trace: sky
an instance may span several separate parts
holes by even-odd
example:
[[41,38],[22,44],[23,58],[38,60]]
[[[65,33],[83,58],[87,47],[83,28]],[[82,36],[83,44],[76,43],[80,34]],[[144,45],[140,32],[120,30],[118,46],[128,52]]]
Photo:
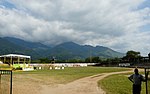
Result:
[[143,55],[147,55],[150,51],[150,0],[0,0],[0,37],[14,37],[33,42],[40,42],[47,45],[56,45],[65,42],[69,42],[71,41],[82,45],[103,46],[108,47],[116,51],[120,52],[125,53],[130,50],[139,51]]

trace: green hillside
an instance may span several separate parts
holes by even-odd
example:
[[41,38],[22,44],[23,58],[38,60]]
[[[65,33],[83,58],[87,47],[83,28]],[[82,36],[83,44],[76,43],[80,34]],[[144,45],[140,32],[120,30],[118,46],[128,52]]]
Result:
[[22,54],[29,55],[33,58],[31,59],[48,58],[56,57],[56,58],[61,60],[76,59],[84,59],[91,56],[95,56],[107,58],[118,57],[122,57],[124,54],[117,52],[109,48],[101,46],[97,46],[95,47],[87,45],[80,45],[73,42],[68,42],[57,45],[53,47],[50,47],[45,45],[41,43],[31,42],[26,41],[16,38],[7,37],[3,38],[0,38],[0,55],[7,54]]

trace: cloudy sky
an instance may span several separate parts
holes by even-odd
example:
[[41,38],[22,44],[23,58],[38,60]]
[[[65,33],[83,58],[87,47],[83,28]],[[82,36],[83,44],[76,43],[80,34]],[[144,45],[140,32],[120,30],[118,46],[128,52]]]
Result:
[[7,37],[5,36],[20,38],[29,41],[37,42],[41,42],[48,45],[55,44],[55,45],[64,42],[72,41],[76,43],[86,45],[84,44],[96,46],[98,45],[101,46],[105,46],[117,51],[126,53],[128,50],[140,51],[142,55],[147,55],[150,51],[150,0],[0,0],[0,37]]

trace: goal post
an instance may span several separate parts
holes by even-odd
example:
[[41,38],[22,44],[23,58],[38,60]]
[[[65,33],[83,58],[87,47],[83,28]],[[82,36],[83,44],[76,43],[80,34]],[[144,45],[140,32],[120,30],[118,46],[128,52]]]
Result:
[[12,70],[0,70],[0,94],[12,94]]

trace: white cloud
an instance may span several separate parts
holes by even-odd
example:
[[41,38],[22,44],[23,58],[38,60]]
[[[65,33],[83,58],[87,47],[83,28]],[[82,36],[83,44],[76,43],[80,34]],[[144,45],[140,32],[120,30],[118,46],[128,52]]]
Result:
[[103,45],[114,49],[118,51],[125,52],[131,49],[141,51],[145,54],[150,50],[148,41],[150,38],[148,37],[150,30],[143,32],[139,31],[143,28],[142,27],[150,23],[150,8],[148,7],[139,9],[138,7],[142,5],[146,0],[88,0],[43,0],[45,1],[39,0],[14,0],[10,1],[6,1],[14,5],[14,8],[10,8],[2,3],[0,1],[0,22],[1,20],[0,27],[1,27],[0,36],[13,36],[21,38],[32,41],[41,42],[47,44],[58,44],[67,41],[73,41],[82,44]]

